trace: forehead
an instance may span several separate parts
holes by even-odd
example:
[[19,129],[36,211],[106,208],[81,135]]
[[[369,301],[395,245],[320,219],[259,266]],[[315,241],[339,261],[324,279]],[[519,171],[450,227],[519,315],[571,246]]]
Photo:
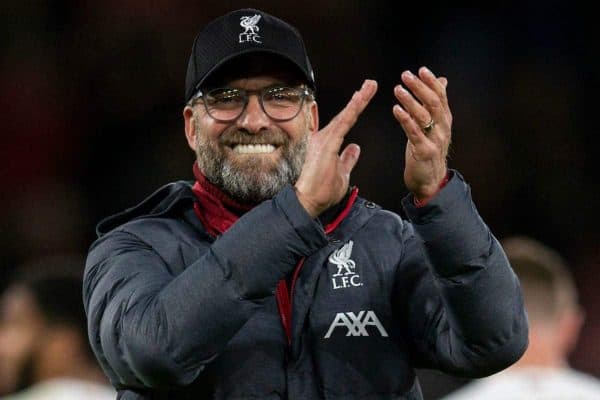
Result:
[[212,74],[207,80],[203,86],[206,88],[234,85],[247,88],[258,87],[276,83],[283,83],[291,85],[298,85],[305,81],[295,65],[281,57],[266,53],[255,53],[242,56],[228,62]]

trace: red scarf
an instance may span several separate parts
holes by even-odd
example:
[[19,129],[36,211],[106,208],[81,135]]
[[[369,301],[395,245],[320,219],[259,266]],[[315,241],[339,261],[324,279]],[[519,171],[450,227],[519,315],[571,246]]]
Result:
[[[254,205],[241,204],[232,199],[224,193],[217,187],[209,182],[200,170],[195,161],[193,167],[193,171],[196,181],[192,188],[192,190],[197,200],[194,204],[194,211],[207,231],[214,237],[216,237],[228,230],[244,213],[252,209]],[[336,228],[348,214],[358,195],[358,188],[353,187],[349,197],[343,209],[338,210],[336,217],[325,225],[325,233],[329,234]]]
[[247,205],[241,204],[232,199],[221,191],[218,187],[210,183],[200,170],[196,162],[194,162],[193,171],[196,181],[192,188],[192,190],[197,200],[194,204],[194,209],[196,214],[204,226],[211,235],[216,237],[223,233],[227,230],[238,220],[240,216],[254,207],[254,205]]

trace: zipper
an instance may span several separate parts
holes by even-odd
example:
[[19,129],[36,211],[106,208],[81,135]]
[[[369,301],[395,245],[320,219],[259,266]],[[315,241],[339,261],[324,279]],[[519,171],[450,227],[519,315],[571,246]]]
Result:
[[290,288],[288,290],[287,280],[283,279],[279,281],[276,290],[276,295],[278,307],[282,324],[288,340],[288,346],[291,346],[292,328],[291,324],[292,322],[291,318],[292,310],[292,302],[295,284],[298,276],[304,264],[305,258],[302,258],[298,263],[295,268]]

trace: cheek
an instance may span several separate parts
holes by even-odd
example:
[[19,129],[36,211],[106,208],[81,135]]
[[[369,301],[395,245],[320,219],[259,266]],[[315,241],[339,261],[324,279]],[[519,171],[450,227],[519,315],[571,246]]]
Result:
[[218,141],[220,136],[225,132],[229,125],[227,124],[220,123],[210,118],[207,122],[206,118],[196,125],[196,146],[200,141],[207,142],[211,142]]
[[304,118],[299,118],[280,124],[280,129],[287,133],[290,138],[292,142],[299,142],[309,131],[310,124],[310,120],[306,117]]

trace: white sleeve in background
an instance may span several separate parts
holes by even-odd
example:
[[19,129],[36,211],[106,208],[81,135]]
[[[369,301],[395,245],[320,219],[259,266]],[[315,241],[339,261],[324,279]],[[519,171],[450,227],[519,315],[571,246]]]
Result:
[[560,369],[538,368],[521,368],[507,370],[483,379],[475,380],[440,400],[570,400],[600,400],[600,380],[586,374],[568,368]]
[[116,399],[117,393],[111,386],[94,383],[75,379],[64,378],[54,379],[41,382],[25,390],[10,396],[3,398],[3,400],[112,400]]

